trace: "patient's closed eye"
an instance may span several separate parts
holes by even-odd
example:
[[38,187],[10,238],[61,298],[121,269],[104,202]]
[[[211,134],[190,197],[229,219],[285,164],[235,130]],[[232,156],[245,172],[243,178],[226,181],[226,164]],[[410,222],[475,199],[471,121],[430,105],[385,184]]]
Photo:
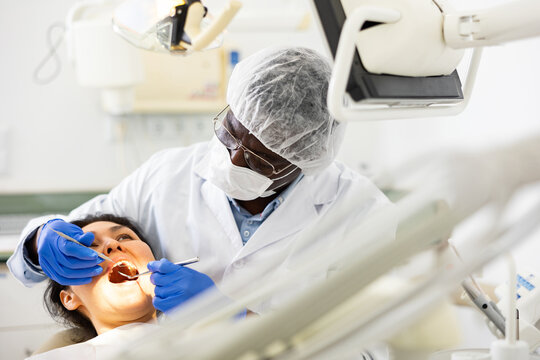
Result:
[[121,234],[116,237],[117,242],[118,241],[127,240],[134,240],[134,239],[131,235],[127,234]]

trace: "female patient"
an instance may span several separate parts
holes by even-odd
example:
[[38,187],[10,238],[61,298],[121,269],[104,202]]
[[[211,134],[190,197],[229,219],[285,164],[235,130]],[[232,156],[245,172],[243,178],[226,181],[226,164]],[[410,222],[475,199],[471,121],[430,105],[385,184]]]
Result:
[[99,215],[72,222],[86,232],[94,233],[95,239],[91,246],[95,250],[106,255],[115,262],[105,261],[101,263],[104,272],[93,278],[92,282],[84,285],[64,286],[50,280],[44,298],[46,306],[53,318],[77,330],[77,339],[71,339],[75,342],[89,340],[85,342],[60,348],[31,357],[30,359],[59,359],[63,358],[94,359],[109,355],[117,347],[111,346],[133,338],[133,331],[139,331],[156,323],[156,311],[152,303],[154,288],[149,276],[142,276],[134,280],[129,280],[120,273],[139,273],[147,270],[147,264],[156,259],[137,227],[129,219],[108,215]]

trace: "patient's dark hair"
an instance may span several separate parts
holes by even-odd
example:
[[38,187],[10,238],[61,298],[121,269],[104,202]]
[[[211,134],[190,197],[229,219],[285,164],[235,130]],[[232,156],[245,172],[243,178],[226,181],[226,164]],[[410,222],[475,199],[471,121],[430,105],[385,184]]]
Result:
[[[69,310],[65,308],[61,301],[60,296],[61,291],[69,288],[69,286],[62,285],[50,279],[44,294],[44,304],[46,309],[55,321],[69,328],[74,328],[72,342],[82,342],[97,336],[96,330],[89,319],[77,310]],[[125,217],[121,217],[109,214],[98,214],[96,215],[91,215],[79,220],[71,221],[72,224],[83,227],[92,223],[102,221],[112,222],[129,228],[134,231],[137,236],[144,242],[148,244],[140,229],[133,221]]]

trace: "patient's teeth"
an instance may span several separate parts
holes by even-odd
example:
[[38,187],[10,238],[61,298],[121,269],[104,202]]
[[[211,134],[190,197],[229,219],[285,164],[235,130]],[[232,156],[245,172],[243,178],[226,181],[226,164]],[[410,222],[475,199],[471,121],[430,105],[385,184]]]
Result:
[[113,283],[119,283],[130,280],[129,278],[124,275],[124,274],[132,276],[138,274],[137,268],[131,263],[127,261],[123,260],[115,264],[111,270],[109,274],[109,281]]

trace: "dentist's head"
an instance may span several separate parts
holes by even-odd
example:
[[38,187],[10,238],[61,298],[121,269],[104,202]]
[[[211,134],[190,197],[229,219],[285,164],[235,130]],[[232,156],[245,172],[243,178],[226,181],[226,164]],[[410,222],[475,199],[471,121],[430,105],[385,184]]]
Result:
[[331,116],[328,110],[326,100],[331,71],[328,61],[315,51],[307,48],[295,47],[291,48],[270,48],[260,51],[240,62],[235,68],[229,81],[227,99],[230,109],[238,121],[269,150],[300,168],[305,175],[315,174],[323,170],[335,157],[342,139],[344,126]]
[[[211,165],[218,168],[219,176],[210,177],[213,182],[234,199],[245,200],[271,196],[292,182],[302,173],[309,176],[321,172],[334,160],[342,140],[345,126],[341,124],[329,114],[326,101],[331,69],[329,63],[315,51],[305,48],[280,48],[265,49],[250,56],[236,66],[230,78],[227,94],[228,106],[214,120],[215,138],[212,145],[213,151],[221,154],[215,157]],[[234,172],[230,168],[226,157],[230,157]]]

